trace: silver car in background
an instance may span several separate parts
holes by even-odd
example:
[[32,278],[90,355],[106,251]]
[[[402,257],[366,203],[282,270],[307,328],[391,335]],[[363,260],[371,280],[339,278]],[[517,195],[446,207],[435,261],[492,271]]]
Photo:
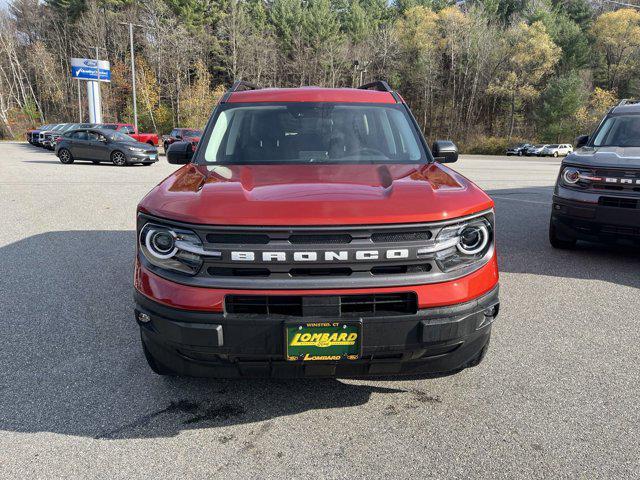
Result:
[[569,144],[549,144],[542,149],[538,155],[541,156],[554,156],[552,157],[566,156],[573,152],[573,147]]
[[538,144],[536,145],[532,145],[525,150],[525,155],[528,156],[538,156],[543,149],[544,148],[548,146],[545,144]]

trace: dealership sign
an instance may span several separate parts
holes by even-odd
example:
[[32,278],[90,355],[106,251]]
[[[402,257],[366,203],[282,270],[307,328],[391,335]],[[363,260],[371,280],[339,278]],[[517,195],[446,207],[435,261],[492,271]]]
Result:
[[72,77],[77,79],[84,80],[110,82],[111,74],[109,61],[91,59],[71,58]]

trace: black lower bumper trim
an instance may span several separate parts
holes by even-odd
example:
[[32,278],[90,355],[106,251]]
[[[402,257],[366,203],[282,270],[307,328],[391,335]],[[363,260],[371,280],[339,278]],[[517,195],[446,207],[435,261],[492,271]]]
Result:
[[600,203],[591,203],[572,201],[554,195],[551,218],[551,222],[563,237],[593,241],[602,241],[607,242],[623,240],[640,241],[640,209],[619,207]]
[[499,311],[498,286],[491,291],[472,301],[457,305],[419,310],[416,314],[379,317],[362,318],[362,357],[358,360],[335,362],[309,363],[287,362],[284,353],[284,325],[288,321],[301,319],[287,316],[236,315],[179,310],[161,305],[136,292],[136,315],[144,344],[150,354],[167,369],[181,375],[204,377],[304,377],[308,376],[355,377],[390,375],[442,375],[463,368],[483,353],[491,335],[491,325]]

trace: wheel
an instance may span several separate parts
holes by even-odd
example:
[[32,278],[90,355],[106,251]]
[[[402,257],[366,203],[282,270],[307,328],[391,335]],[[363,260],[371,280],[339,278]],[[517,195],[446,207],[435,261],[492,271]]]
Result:
[[66,164],[72,164],[74,161],[73,157],[71,153],[68,149],[63,148],[58,151],[58,156],[61,163]]
[[552,222],[550,222],[549,229],[549,241],[553,248],[560,249],[570,249],[574,248],[577,242],[576,238],[572,238],[566,237],[561,239],[556,230],[555,224],[554,226]]
[[144,355],[151,370],[155,373],[162,376],[174,376],[175,372],[158,362],[148,349],[141,337]]
[[553,155],[554,157],[558,157],[558,152],[554,152]]
[[518,154],[518,156],[522,156],[523,155],[522,151],[519,151]]
[[127,163],[126,157],[122,152],[118,151],[114,151],[111,156],[111,160],[114,165],[119,166],[125,166]]

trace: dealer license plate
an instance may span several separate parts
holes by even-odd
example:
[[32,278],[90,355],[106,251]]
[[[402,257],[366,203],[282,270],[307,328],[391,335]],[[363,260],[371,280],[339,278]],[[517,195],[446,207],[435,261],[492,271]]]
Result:
[[314,322],[289,324],[285,326],[286,357],[288,361],[328,361],[357,360],[361,354],[361,323],[329,322]]

